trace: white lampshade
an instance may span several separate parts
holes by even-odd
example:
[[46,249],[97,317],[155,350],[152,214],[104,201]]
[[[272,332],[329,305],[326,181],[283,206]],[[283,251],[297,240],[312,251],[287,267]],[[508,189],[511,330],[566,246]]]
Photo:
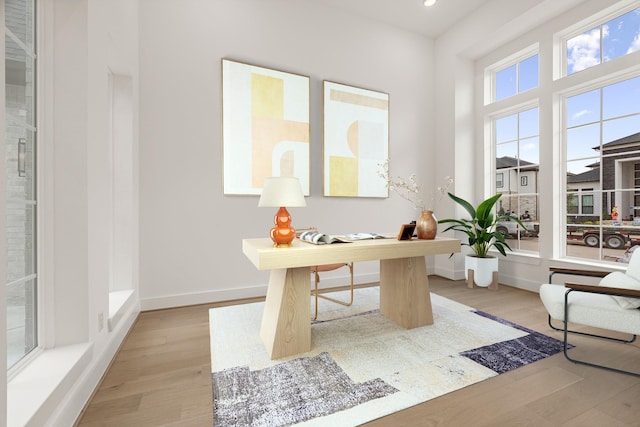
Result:
[[270,177],[265,179],[263,190],[258,205],[260,207],[302,207],[306,206],[305,200],[301,185],[297,177]]

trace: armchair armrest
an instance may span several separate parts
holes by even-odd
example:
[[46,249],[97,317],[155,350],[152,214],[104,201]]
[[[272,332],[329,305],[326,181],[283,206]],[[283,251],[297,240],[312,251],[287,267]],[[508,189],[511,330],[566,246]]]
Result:
[[611,273],[611,271],[593,270],[574,269],[554,267],[550,267],[549,270],[550,271],[549,278],[549,283],[552,283],[552,278],[554,274],[574,275],[578,276],[591,277],[602,278]]
[[565,283],[565,287],[570,289],[569,290],[601,294],[616,296],[621,296],[635,298],[640,298],[640,290],[628,289],[622,288],[618,288],[603,286],[586,285],[574,283]]

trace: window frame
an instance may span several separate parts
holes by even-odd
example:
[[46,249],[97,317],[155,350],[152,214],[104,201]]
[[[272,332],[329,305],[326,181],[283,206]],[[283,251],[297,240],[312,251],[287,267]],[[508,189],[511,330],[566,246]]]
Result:
[[[555,92],[559,105],[560,116],[558,118],[558,128],[560,132],[559,156],[562,167],[561,181],[559,185],[563,205],[560,209],[559,235],[560,239],[560,258],[577,259],[601,264],[606,263],[603,253],[604,246],[601,241],[598,259],[575,257],[567,254],[567,240],[565,231],[569,225],[567,221],[567,216],[576,214],[568,213],[567,203],[569,192],[567,188],[567,155],[566,151],[567,143],[567,99],[591,91],[598,90],[602,91],[606,87],[631,79],[640,78],[640,63],[629,67],[625,67],[617,73],[597,76],[579,84],[572,85],[562,90]],[[594,197],[594,209],[596,204],[595,197],[601,197],[604,203],[605,199],[610,203],[610,193],[614,193],[620,190],[629,190],[624,188],[605,190],[601,188],[600,190],[591,190]],[[575,191],[578,198],[578,211],[577,215],[584,216],[582,204],[582,196],[580,191]],[[597,122],[601,127],[603,123],[618,117],[603,119],[601,113]],[[602,220],[602,214],[595,212],[591,216],[599,216]],[[600,162],[605,156],[601,152],[599,156]],[[571,80],[575,73],[564,78]],[[600,109],[603,104],[602,96],[600,96]],[[640,56],[640,51],[630,54]],[[600,142],[602,142],[602,128],[600,134]],[[602,170],[600,176],[600,184],[602,184]],[[599,211],[603,211],[605,206],[601,206]],[[603,229],[602,224],[596,227]]]
[[[495,103],[507,102],[516,96],[534,91],[539,88],[540,82],[540,60],[539,43],[536,42],[488,66],[484,68],[484,105],[486,106]],[[538,86],[521,92],[518,91],[519,71],[519,67],[517,67],[516,80],[516,94],[503,98],[499,100],[496,99],[496,76],[499,72],[517,64],[521,63],[535,55],[538,55]]]
[[[580,73],[579,71],[568,75],[567,42],[575,37],[595,28],[600,27],[610,21],[640,7],[637,2],[628,2],[624,6],[614,5],[598,13],[594,14],[567,27],[563,30],[555,33],[553,39],[553,46],[554,50],[553,59],[553,80],[558,80],[576,75]],[[596,67],[600,67],[607,63],[616,61],[638,52],[633,52],[616,58],[610,61],[602,62],[594,66],[580,71],[590,70]],[[600,56],[602,59],[602,42],[600,48]],[[603,40],[601,34],[600,40]]]
[[[535,218],[540,218],[540,192],[538,187],[532,191],[521,191],[521,181],[517,178],[527,178],[529,177],[520,175],[523,171],[520,164],[514,168],[510,167],[506,169],[497,169],[496,160],[498,156],[497,151],[497,140],[496,122],[501,119],[512,116],[517,116],[517,137],[515,141],[519,147],[522,142],[535,137],[538,139],[538,150],[540,150],[539,142],[540,140],[540,131],[539,100],[533,91],[529,102],[519,103],[515,103],[507,108],[491,113],[487,112],[485,116],[485,124],[490,131],[487,135],[490,146],[491,158],[489,163],[492,170],[491,173],[495,177],[494,181],[496,186],[493,190],[493,193],[501,192],[503,195],[497,208],[502,208],[502,203],[508,200],[507,204],[512,208],[511,198],[515,197],[518,217],[525,210],[520,211],[523,200],[534,198],[535,208],[534,214]],[[520,128],[520,114],[533,109],[538,109],[538,132],[535,136],[529,135],[522,135]],[[528,250],[520,247],[521,236],[517,236],[518,244],[510,244],[513,253],[526,254],[539,254],[539,245],[537,250]],[[498,176],[504,176],[504,174],[508,174],[510,182],[505,192],[504,177],[502,186],[498,186]],[[521,153],[518,150],[518,159]],[[515,187],[515,191],[511,187]]]

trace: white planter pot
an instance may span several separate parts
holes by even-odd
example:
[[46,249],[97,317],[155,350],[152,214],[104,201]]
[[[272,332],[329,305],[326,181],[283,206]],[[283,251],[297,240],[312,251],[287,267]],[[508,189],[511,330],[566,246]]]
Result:
[[480,258],[475,256],[467,255],[465,257],[465,279],[468,280],[468,271],[473,269],[473,278],[476,285],[480,287],[488,287],[493,283],[494,272],[498,272],[498,257],[484,258]]

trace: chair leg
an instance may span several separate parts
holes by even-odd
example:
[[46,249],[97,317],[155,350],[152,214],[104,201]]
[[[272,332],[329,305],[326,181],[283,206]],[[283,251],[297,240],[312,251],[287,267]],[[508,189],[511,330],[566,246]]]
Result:
[[[630,339],[624,339],[601,335],[594,334],[572,330],[567,329],[567,333],[571,333],[586,336],[597,338],[604,339],[621,343],[631,343],[635,342],[637,337],[636,335],[632,335]],[[565,330],[564,326],[562,327],[557,327],[552,324],[552,319],[550,315],[548,317],[548,324],[553,330],[561,332]]]
[[[353,266],[353,262],[346,264],[349,268],[350,272],[350,298],[349,302],[338,300],[318,293],[317,289],[317,285],[319,278],[316,279],[316,318],[317,316],[317,298],[319,297],[332,302],[340,304],[344,306],[350,306],[353,304],[354,296],[354,289]],[[315,274],[318,276],[318,273]]]
[[320,278],[318,271],[314,271],[315,277],[315,284],[313,292],[315,303],[315,313],[311,320],[313,321],[317,320],[318,314],[318,298],[322,298],[345,306],[352,306],[354,299],[354,287],[353,266],[353,262],[346,264],[349,268],[350,272],[350,298],[349,302],[342,301],[323,295],[318,292],[318,285]]
[[[629,341],[603,336],[579,332],[568,330],[568,310],[569,306],[568,301],[568,295],[573,290],[569,289],[565,294],[563,338],[564,342],[563,352],[566,359],[574,363],[589,366],[606,370],[638,377],[640,377],[640,373],[632,372],[594,363],[576,359],[573,358],[568,355],[568,333],[570,332],[593,337],[601,338],[626,343],[630,343],[636,340],[636,335]],[[551,321],[549,318],[549,323],[551,326]]]
[[315,298],[315,313],[311,320],[313,321],[317,320],[318,314],[318,286],[319,280],[320,280],[318,271],[315,271],[315,289],[313,293]]

